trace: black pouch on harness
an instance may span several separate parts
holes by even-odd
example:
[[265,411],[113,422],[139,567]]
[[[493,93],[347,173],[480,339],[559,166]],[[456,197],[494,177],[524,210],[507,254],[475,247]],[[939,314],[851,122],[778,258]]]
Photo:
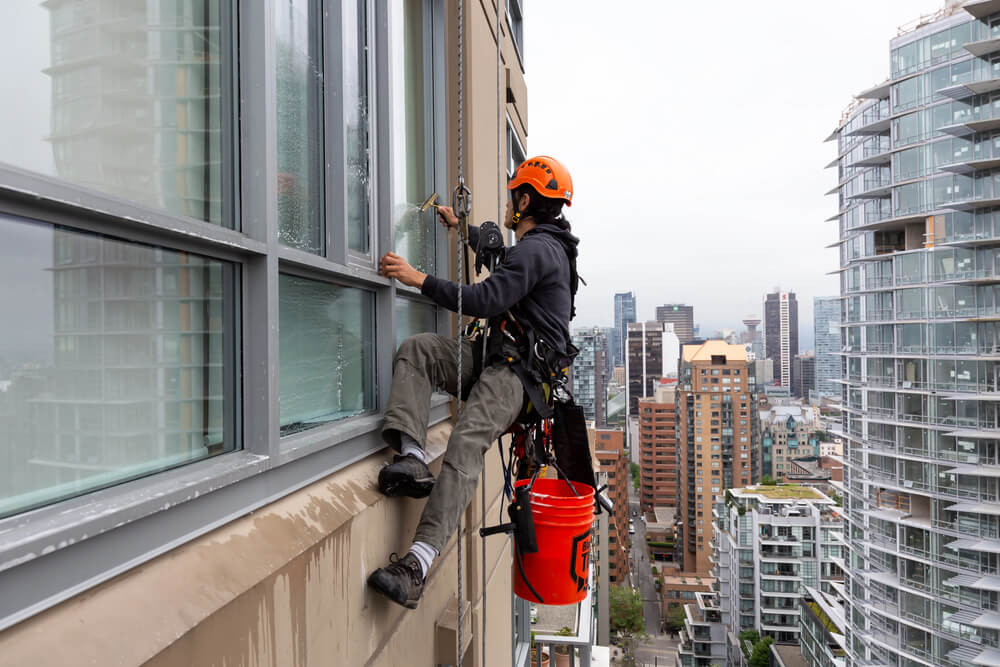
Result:
[[596,482],[589,444],[586,421],[583,409],[571,400],[567,402],[555,401],[553,408],[553,421],[552,446],[558,467],[570,482],[580,482],[596,488]]

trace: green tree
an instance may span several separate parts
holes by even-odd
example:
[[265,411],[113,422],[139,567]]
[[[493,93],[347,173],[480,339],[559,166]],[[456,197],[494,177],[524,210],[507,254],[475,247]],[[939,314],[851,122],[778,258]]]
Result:
[[628,637],[644,634],[643,604],[639,591],[623,586],[611,586],[609,600],[609,618],[611,631],[616,632]]
[[640,486],[640,469],[638,464],[631,462],[630,465],[630,471],[633,483],[635,489],[638,490]]
[[779,483],[768,475],[764,475],[761,481],[761,485],[771,486],[775,486]]
[[621,636],[621,645],[625,653],[623,664],[631,666],[635,664],[634,657],[634,639],[646,637],[641,596],[638,590],[634,590],[628,587],[618,586],[611,586],[609,594],[609,619],[611,632]]
[[772,637],[766,637],[755,644],[754,648],[748,663],[750,667],[769,667],[770,663],[770,647],[774,640]]
[[684,628],[685,614],[683,606],[679,606],[679,607],[669,612],[666,621],[666,626],[668,630],[676,632]]

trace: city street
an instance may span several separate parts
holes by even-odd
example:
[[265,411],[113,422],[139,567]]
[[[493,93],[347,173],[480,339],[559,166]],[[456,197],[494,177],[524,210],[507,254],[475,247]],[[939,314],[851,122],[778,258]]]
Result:
[[660,633],[661,621],[661,612],[658,595],[655,589],[655,585],[645,545],[645,523],[637,516],[632,519],[632,512],[638,512],[639,506],[638,500],[630,500],[630,508],[629,515],[635,526],[635,534],[630,536],[632,540],[632,558],[633,586],[639,589],[643,602],[643,611],[647,634],[652,636]]
[[643,611],[646,632],[650,637],[645,641],[637,641],[635,648],[636,664],[643,667],[650,666],[674,665],[676,650],[678,643],[676,635],[668,636],[660,633],[662,619],[659,597],[657,593],[645,544],[646,526],[639,511],[638,493],[630,483],[629,490],[629,518],[635,526],[635,534],[631,536],[631,584],[639,589],[643,603]]

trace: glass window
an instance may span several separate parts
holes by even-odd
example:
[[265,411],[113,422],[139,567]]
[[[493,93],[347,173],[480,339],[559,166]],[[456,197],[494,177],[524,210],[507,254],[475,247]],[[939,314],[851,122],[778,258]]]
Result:
[[911,71],[917,67],[917,53],[916,42],[897,48],[896,53],[898,73],[902,74]]
[[922,161],[924,150],[923,146],[914,148],[908,149],[896,153],[893,159],[896,182],[906,180],[922,175],[923,171],[923,166]]
[[235,421],[224,413],[224,404],[235,405],[235,367],[229,349],[234,338],[234,270],[231,265],[201,256],[127,242],[0,215],[0,295],[5,321],[19,323],[0,332],[0,447],[0,517],[236,449]]
[[281,434],[288,435],[374,409],[374,298],[371,292],[283,274],[279,277],[279,390]]
[[322,221],[323,163],[322,99],[323,89],[320,0],[278,0],[274,6],[275,29],[277,161],[277,202],[280,240],[284,244],[315,253],[322,253],[324,249],[324,233]]
[[394,102],[392,106],[392,160],[393,168],[392,207],[395,224],[395,251],[419,270],[433,274],[435,263],[435,226],[433,209],[420,213],[419,206],[432,192],[434,167],[432,133],[433,80],[425,58],[429,37],[424,30],[423,4],[421,0],[393,0],[393,15],[400,19],[390,27],[392,90]]
[[396,343],[398,347],[401,342],[412,335],[425,332],[435,332],[437,328],[437,311],[435,306],[403,298],[397,298],[395,311],[396,321]]
[[349,249],[363,253],[370,253],[369,210],[370,184],[368,74],[368,52],[366,0],[354,0],[343,3],[344,74],[343,89],[346,132],[347,200],[347,229]]
[[198,0],[162,0],[158,2],[77,3],[73,12],[61,11],[64,5],[33,2],[5,3],[5,18],[12,27],[0,46],[0,70],[9,89],[17,88],[17,104],[8,104],[0,117],[0,161],[145,205],[216,224],[234,224],[223,216],[223,163],[228,174],[236,174],[233,157],[222,158],[234,139],[228,135],[232,101],[223,82],[234,67],[226,46],[229,37],[217,3]]
[[903,81],[895,85],[894,90],[895,106],[894,111],[901,111],[911,108],[917,104],[919,93],[919,85],[921,81],[921,77],[917,76]]
[[937,62],[941,60],[948,59],[950,55],[950,35],[948,30],[944,30],[931,35],[930,38],[930,54],[932,62]]

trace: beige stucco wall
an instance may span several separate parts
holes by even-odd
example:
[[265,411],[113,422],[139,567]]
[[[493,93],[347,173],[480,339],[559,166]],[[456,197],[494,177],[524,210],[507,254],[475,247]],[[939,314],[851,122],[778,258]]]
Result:
[[[443,651],[436,638],[436,625],[457,588],[457,540],[453,540],[434,566],[418,610],[406,610],[369,591],[364,581],[394,551],[406,551],[424,501],[383,498],[376,488],[377,472],[389,456],[377,454],[177,549],[0,634],[0,666],[147,665],[159,667],[245,665],[433,665]],[[470,636],[472,664],[510,665],[511,642],[510,541],[502,535],[487,540],[487,664],[480,659],[482,541],[477,534],[482,496],[478,491],[466,517],[464,578],[465,597],[474,601]],[[499,465],[495,448],[490,452],[487,487],[493,518],[499,511]],[[432,468],[437,473],[450,426],[432,428],[430,445],[437,456]]]

